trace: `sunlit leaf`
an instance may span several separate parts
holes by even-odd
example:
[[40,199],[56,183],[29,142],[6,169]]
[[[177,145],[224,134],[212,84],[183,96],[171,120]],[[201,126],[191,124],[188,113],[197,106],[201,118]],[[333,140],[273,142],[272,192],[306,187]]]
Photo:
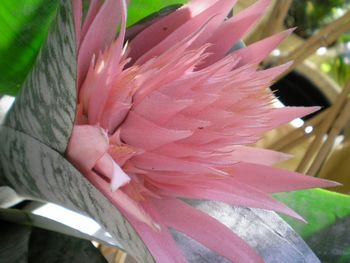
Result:
[[34,63],[40,48],[47,35],[49,27],[57,10],[59,0],[1,0],[0,3],[0,88],[0,94],[8,94],[15,95],[20,88],[25,78],[30,71]]

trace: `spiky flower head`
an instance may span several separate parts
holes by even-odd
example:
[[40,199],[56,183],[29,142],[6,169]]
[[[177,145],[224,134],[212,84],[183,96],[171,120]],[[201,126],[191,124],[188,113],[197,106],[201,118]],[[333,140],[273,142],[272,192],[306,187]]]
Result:
[[[332,182],[309,177],[270,167],[275,163],[288,158],[284,154],[248,146],[254,143],[266,132],[298,117],[314,112],[317,108],[294,107],[277,109],[273,107],[274,96],[269,89],[270,83],[290,65],[288,64],[265,70],[259,70],[258,65],[291,31],[286,31],[232,52],[232,48],[263,14],[269,4],[269,0],[260,0],[246,10],[231,18],[225,19],[236,0],[194,0],[148,27],[125,45],[126,3],[122,0],[90,0],[90,7],[85,19],[81,24],[81,2],[77,0],[74,4],[78,53],[78,108],[76,121],[67,154],[70,159],[96,187],[100,189],[125,215],[148,246],[156,260],[160,262],[182,262],[183,258],[166,228],[172,227],[195,239],[216,252],[235,262],[257,262],[261,260],[254,251],[227,228],[212,218],[186,204],[178,198],[189,198],[214,200],[236,205],[273,210],[303,220],[300,216],[281,203],[271,198],[268,194],[305,188],[332,186]],[[116,38],[115,33],[119,26],[120,30]]]

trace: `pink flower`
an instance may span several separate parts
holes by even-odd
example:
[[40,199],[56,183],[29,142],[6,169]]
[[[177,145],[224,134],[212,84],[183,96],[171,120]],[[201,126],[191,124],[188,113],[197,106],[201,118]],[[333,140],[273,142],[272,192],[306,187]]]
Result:
[[[317,107],[294,107],[277,109],[272,107],[273,96],[268,88],[274,78],[288,68],[288,64],[265,70],[258,70],[257,66],[292,30],[286,31],[231,53],[230,49],[255,23],[267,8],[270,0],[260,0],[248,9],[229,19],[225,19],[236,0],[195,0],[150,26],[137,35],[128,45],[124,45],[126,18],[126,0],[91,0],[89,10],[82,23],[81,0],[74,0],[74,6],[78,55],[78,106],[76,121],[67,153],[69,159],[117,208],[121,210],[140,235],[158,262],[184,262],[183,258],[168,231],[168,227],[172,227],[184,233],[225,257],[236,262],[261,262],[259,256],[243,241],[218,221],[182,202],[179,197],[222,201],[231,204],[273,210],[303,220],[300,216],[283,204],[271,198],[270,193],[317,187],[329,187],[335,183],[273,168],[272,164],[287,158],[285,154],[247,146],[258,140],[265,132],[299,117],[315,111]],[[114,35],[120,25],[119,36]]]

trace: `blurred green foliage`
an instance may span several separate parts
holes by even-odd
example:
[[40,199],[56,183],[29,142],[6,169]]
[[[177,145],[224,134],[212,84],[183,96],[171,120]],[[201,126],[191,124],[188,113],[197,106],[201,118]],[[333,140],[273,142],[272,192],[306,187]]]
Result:
[[20,88],[25,78],[31,69],[34,63],[40,48],[47,35],[48,30],[58,7],[58,0],[1,0],[0,3],[0,88],[0,94],[8,94],[15,95]]
[[350,0],[308,0],[304,1],[298,0],[293,0],[293,1],[285,21],[287,27],[297,27],[296,32],[301,38],[308,38],[316,31],[321,27],[325,25],[335,19],[339,17],[348,9],[350,4]]
[[[350,0],[309,0],[305,1],[297,0],[293,0],[293,1],[285,21],[286,27],[297,27],[295,33],[305,39],[313,35],[317,30],[341,16],[350,9]],[[350,32],[347,32],[340,37],[332,46],[334,50],[335,55],[327,57],[321,65],[320,69],[324,72],[328,74],[342,86],[345,84],[350,77],[350,46],[345,44],[350,42]]]

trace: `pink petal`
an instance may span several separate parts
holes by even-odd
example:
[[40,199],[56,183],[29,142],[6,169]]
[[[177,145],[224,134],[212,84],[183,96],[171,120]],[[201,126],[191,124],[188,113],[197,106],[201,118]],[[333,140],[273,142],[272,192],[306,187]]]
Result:
[[201,65],[201,69],[217,61],[226,55],[234,45],[245,33],[249,31],[254,25],[266,10],[270,4],[270,0],[260,0],[255,3],[248,8],[224,22],[208,40],[209,43],[215,44],[209,48],[208,52],[212,53],[212,55],[206,59],[205,63]]
[[90,62],[94,54],[96,55],[110,45],[114,39],[116,34],[119,22],[123,16],[123,9],[120,8],[124,0],[106,0],[102,6],[99,10],[97,14],[86,33],[85,37],[81,41],[78,57],[78,85],[80,86],[87,72],[90,65]]
[[270,68],[263,70],[258,71],[256,72],[256,76],[261,80],[265,82],[265,84],[261,84],[260,86],[264,86],[272,84],[270,82],[273,80],[288,69],[293,63],[291,62],[287,62],[287,63]]
[[110,188],[109,183],[107,182],[94,172],[90,172],[85,174],[85,175],[90,182],[110,200],[113,205],[124,212],[124,215],[134,219],[141,223],[146,225],[151,228],[151,231],[158,231],[159,227],[154,221],[150,215],[141,207],[139,203],[133,200],[120,189],[113,192]]
[[338,186],[339,184],[335,182],[304,175],[286,170],[274,168],[257,164],[249,163],[241,162],[243,163],[238,163],[233,166],[230,173],[234,176],[229,177],[228,181],[238,181],[247,185],[249,185],[264,192],[271,193],[283,192],[292,191],[303,189],[313,188],[322,187],[320,188]]
[[[104,105],[100,120],[100,125],[106,128],[110,133],[116,130],[119,126],[124,120],[131,108],[133,104],[133,99],[134,91],[136,87],[134,79],[135,77],[135,73],[133,69],[128,69],[118,72],[113,65],[108,66],[114,69],[116,74],[116,78],[114,79],[110,89],[105,89],[105,92],[107,95],[101,103],[101,105]],[[96,93],[104,91],[103,89],[97,86]],[[107,78],[105,82],[108,82]]]
[[89,7],[88,11],[85,18],[81,32],[81,40],[84,38],[87,32],[95,18],[96,18],[97,14],[101,7],[104,1],[100,0],[90,0]]
[[134,111],[148,120],[154,123],[159,124],[163,124],[170,119],[175,115],[185,108],[192,104],[192,100],[177,100],[174,98],[168,96],[156,91],[154,91],[148,96],[143,99],[138,105],[134,107]]
[[[119,38],[118,40],[113,42],[110,47],[100,54],[95,65],[91,64],[89,71],[80,91],[79,98],[84,106],[84,111],[87,112],[88,118],[90,124],[110,124],[107,120],[101,119],[106,112],[106,108],[111,107],[109,101],[110,98],[116,98],[115,103],[125,103],[127,108],[129,106],[131,99],[129,86],[125,87],[121,92],[117,92],[121,89],[116,90],[118,87],[118,77],[120,77],[128,74],[122,71],[123,63],[119,64],[120,58],[120,43],[118,42]],[[119,115],[124,115],[117,111],[114,116]],[[108,129],[110,125],[107,125],[103,128]],[[114,124],[114,119],[109,121]],[[127,76],[126,79],[130,79]]]
[[185,138],[191,135],[192,133],[191,131],[181,130],[172,130],[160,127],[155,124],[151,122],[146,120],[135,112],[131,111],[128,116],[125,122],[121,128],[121,138],[124,142],[133,146],[149,150],[159,147],[159,146]]
[[163,221],[162,217],[158,213],[157,211],[149,201],[145,201],[143,204],[144,209],[157,221],[160,229],[160,231],[155,231],[127,214],[125,215],[136,231],[140,236],[150,251],[156,262],[186,263],[186,261],[183,256],[178,249],[174,240]]
[[253,249],[243,240],[235,234],[227,227],[208,215],[192,207],[177,199],[171,199],[156,200],[153,201],[164,221],[167,226],[172,227],[192,238],[198,241],[205,246],[232,261],[238,263],[249,263],[264,262]]
[[283,153],[265,149],[240,145],[231,146],[222,149],[221,148],[222,152],[229,151],[233,151],[228,154],[223,154],[223,159],[225,160],[227,159],[232,161],[232,163],[237,162],[244,162],[256,164],[267,165],[273,165],[279,162],[287,160],[291,158],[291,156]]
[[226,175],[226,173],[222,171],[209,166],[209,165],[189,161],[178,158],[174,158],[156,154],[149,152],[144,153],[144,154],[136,156],[132,159],[132,163],[138,168],[145,170],[154,171],[172,172],[195,173],[215,174],[220,175]]
[[201,156],[197,150],[197,154],[192,154],[191,161],[195,161],[201,163],[205,163],[215,167],[220,167],[224,170],[239,162],[243,162],[256,164],[267,165],[273,165],[277,163],[292,158],[289,155],[274,151],[240,145],[234,145],[230,146],[227,146],[212,152],[207,151],[205,156],[203,153]]
[[231,180],[227,181],[224,179],[219,179],[215,180],[209,180],[200,182],[196,185],[184,186],[173,186],[164,184],[159,184],[160,192],[164,195],[174,196],[174,195],[188,198],[203,199],[221,201],[230,204],[246,207],[250,207],[270,210],[282,213],[304,222],[306,221],[302,217],[282,203],[276,200],[264,193],[248,185],[242,183],[237,180]]
[[[111,145],[108,152],[116,163],[120,166],[122,167],[125,163],[135,155],[143,151],[140,150],[126,145],[121,144],[123,145]],[[111,137],[110,140],[111,142]]]
[[170,35],[181,26],[191,19],[210,7],[214,2],[211,0],[196,0],[189,3],[171,14],[166,16],[150,26],[136,36],[130,43],[130,52],[129,56],[135,61]]
[[194,156],[206,156],[212,152],[203,151],[200,149],[196,147],[192,147],[188,145],[185,145],[177,143],[171,143],[158,148],[153,151],[153,152],[157,154],[162,155],[178,158],[182,158]]
[[111,179],[111,187],[112,191],[116,191],[116,190],[130,182],[130,178],[114,161],[111,156],[107,153],[105,153],[98,161],[96,164],[95,169],[97,171],[101,174]]
[[184,39],[194,33],[198,31],[199,28],[203,28],[194,41],[192,48],[197,48],[205,43],[205,42],[213,33],[218,27],[222,22],[226,16],[230,8],[234,5],[237,0],[218,0],[211,6],[198,15],[189,20],[178,28],[158,44],[152,48],[144,54],[137,60],[135,64],[142,64],[151,58],[159,55],[174,45],[174,43],[177,43],[179,39]]
[[67,155],[69,160],[80,170],[85,172],[91,170],[95,165],[100,158],[105,154],[108,149],[109,145],[108,138],[104,130],[98,127],[87,125],[74,125],[73,130],[67,150]]
[[314,107],[290,107],[276,108],[272,110],[269,114],[269,116],[271,119],[269,122],[270,129],[275,128],[276,128],[293,120],[297,118],[300,118],[310,114],[319,110],[320,110],[320,107],[316,106],[312,106]]
[[294,29],[288,29],[288,30],[281,32],[257,42],[250,45],[244,48],[240,49],[235,52],[235,54],[239,55],[241,58],[239,65],[252,64],[258,64],[266,58],[272,51],[274,49],[288,36],[292,33]]

